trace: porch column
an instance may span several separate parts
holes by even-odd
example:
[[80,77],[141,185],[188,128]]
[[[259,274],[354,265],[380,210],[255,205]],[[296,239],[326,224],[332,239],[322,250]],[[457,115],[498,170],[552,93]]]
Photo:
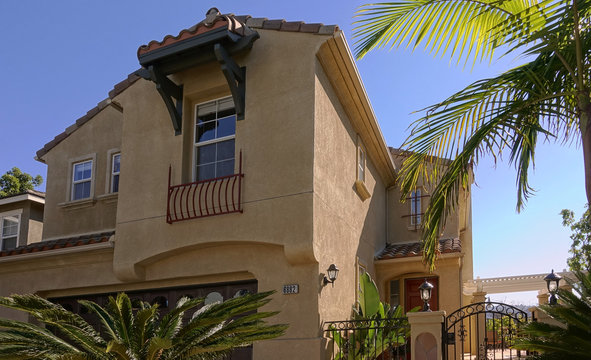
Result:
[[[475,356],[479,359],[486,356],[486,323],[485,314],[477,314],[478,321],[474,321],[470,322],[470,334],[469,332],[470,340],[470,344],[477,344],[477,346],[470,346],[470,353]],[[477,291],[472,294],[472,304],[477,303],[485,302],[487,293],[483,291]]]
[[407,313],[408,319],[411,329],[411,360],[443,360],[442,355],[442,327],[445,317],[445,311],[434,311],[432,312],[423,312]]
[[547,305],[549,302],[549,294],[547,293],[540,293],[537,295],[538,301],[538,305]]

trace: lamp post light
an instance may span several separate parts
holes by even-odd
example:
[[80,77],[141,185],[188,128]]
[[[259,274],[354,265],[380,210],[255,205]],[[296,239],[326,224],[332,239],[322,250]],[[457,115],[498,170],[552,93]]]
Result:
[[546,281],[548,290],[551,295],[549,300],[549,304],[552,305],[556,305],[557,303],[557,299],[556,294],[559,287],[559,283],[562,277],[556,274],[555,274],[553,269],[552,268],[552,272],[545,277],[544,280]]
[[336,266],[335,264],[331,264],[327,270],[327,275],[324,276],[324,285],[331,283],[334,288],[334,281],[337,279],[339,270]]
[[431,298],[432,290],[434,286],[425,279],[423,283],[419,286],[420,295],[421,299],[424,303],[422,311],[425,312],[429,312],[431,311],[430,307],[429,302]]

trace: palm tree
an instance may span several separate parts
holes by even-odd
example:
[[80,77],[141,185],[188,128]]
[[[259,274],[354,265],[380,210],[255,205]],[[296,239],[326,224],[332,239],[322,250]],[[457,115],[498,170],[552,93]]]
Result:
[[591,16],[591,0],[398,0],[392,3],[364,5],[360,8],[355,32],[357,57],[361,58],[371,49],[406,44],[415,48],[423,43],[434,55],[447,53],[458,61],[492,59],[496,50],[525,55],[530,61],[492,78],[477,81],[439,103],[424,109],[426,114],[411,125],[411,133],[403,145],[411,154],[402,166],[399,176],[403,199],[407,198],[421,180],[435,186],[423,219],[424,260],[433,268],[436,257],[436,245],[445,223],[445,219],[457,206],[460,189],[469,185],[472,167],[483,155],[500,156],[507,153],[517,172],[517,211],[521,209],[532,190],[528,183],[528,170],[533,166],[536,145],[539,137],[567,143],[581,140],[583,147],[587,199],[591,202],[591,139],[590,64],[591,32],[589,28]]
[[203,303],[203,299],[181,298],[174,309],[160,319],[158,306],[142,302],[133,305],[126,293],[120,293],[116,298],[110,297],[108,303],[104,308],[93,302],[80,300],[80,304],[100,319],[102,325],[101,334],[78,315],[36,295],[16,295],[0,298],[0,305],[25,312],[39,322],[45,324],[46,328],[20,321],[0,319],[0,359],[22,359],[75,360],[90,359],[143,360],[218,359],[228,353],[234,348],[248,345],[255,341],[282,336],[287,325],[268,325],[263,321],[277,312],[254,312],[260,307],[268,303],[270,292],[256,294],[249,294],[222,302],[205,305],[196,311],[189,322],[183,323],[183,316]]
[[556,320],[561,325],[553,325],[541,322],[532,322],[527,324],[519,330],[519,335],[515,344],[515,348],[539,352],[538,359],[552,359],[587,360],[591,359],[591,271],[586,274],[580,271],[575,273],[578,280],[576,284],[571,284],[576,293],[560,289],[558,293],[561,301],[558,305],[550,306],[541,306],[541,310]]

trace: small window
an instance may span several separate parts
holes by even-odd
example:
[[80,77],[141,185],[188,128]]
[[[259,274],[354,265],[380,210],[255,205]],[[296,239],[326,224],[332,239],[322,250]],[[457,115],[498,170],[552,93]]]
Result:
[[121,155],[120,153],[112,156],[111,173],[111,193],[117,193],[119,188],[120,166],[120,159]]
[[389,303],[392,307],[399,306],[400,304],[400,280],[394,280],[390,281],[390,296]]
[[195,180],[198,181],[222,177],[234,174],[235,151],[236,113],[232,97],[230,97],[202,104],[197,106],[195,126]]
[[92,173],[92,160],[81,162],[73,165],[72,192],[71,196],[71,200],[76,200],[90,198],[91,193]]
[[361,145],[358,145],[358,159],[357,164],[358,168],[357,175],[357,179],[360,181],[365,182],[366,162],[366,155],[365,151]]
[[0,217],[1,250],[10,250],[16,248],[18,243],[18,235],[19,231],[20,215],[11,215],[9,216]]
[[422,207],[421,202],[422,194],[421,189],[417,189],[411,193],[411,197],[410,201],[411,211],[410,217],[411,221],[411,225],[416,226],[422,224]]

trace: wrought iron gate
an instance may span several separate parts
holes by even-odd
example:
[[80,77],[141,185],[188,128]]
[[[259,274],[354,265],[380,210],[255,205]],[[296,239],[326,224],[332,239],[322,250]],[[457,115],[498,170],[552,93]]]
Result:
[[526,352],[512,349],[517,326],[528,321],[527,313],[511,305],[495,302],[482,302],[468,305],[457,310],[446,317],[443,330],[444,337],[443,346],[444,359],[451,360],[488,360],[526,358]]

